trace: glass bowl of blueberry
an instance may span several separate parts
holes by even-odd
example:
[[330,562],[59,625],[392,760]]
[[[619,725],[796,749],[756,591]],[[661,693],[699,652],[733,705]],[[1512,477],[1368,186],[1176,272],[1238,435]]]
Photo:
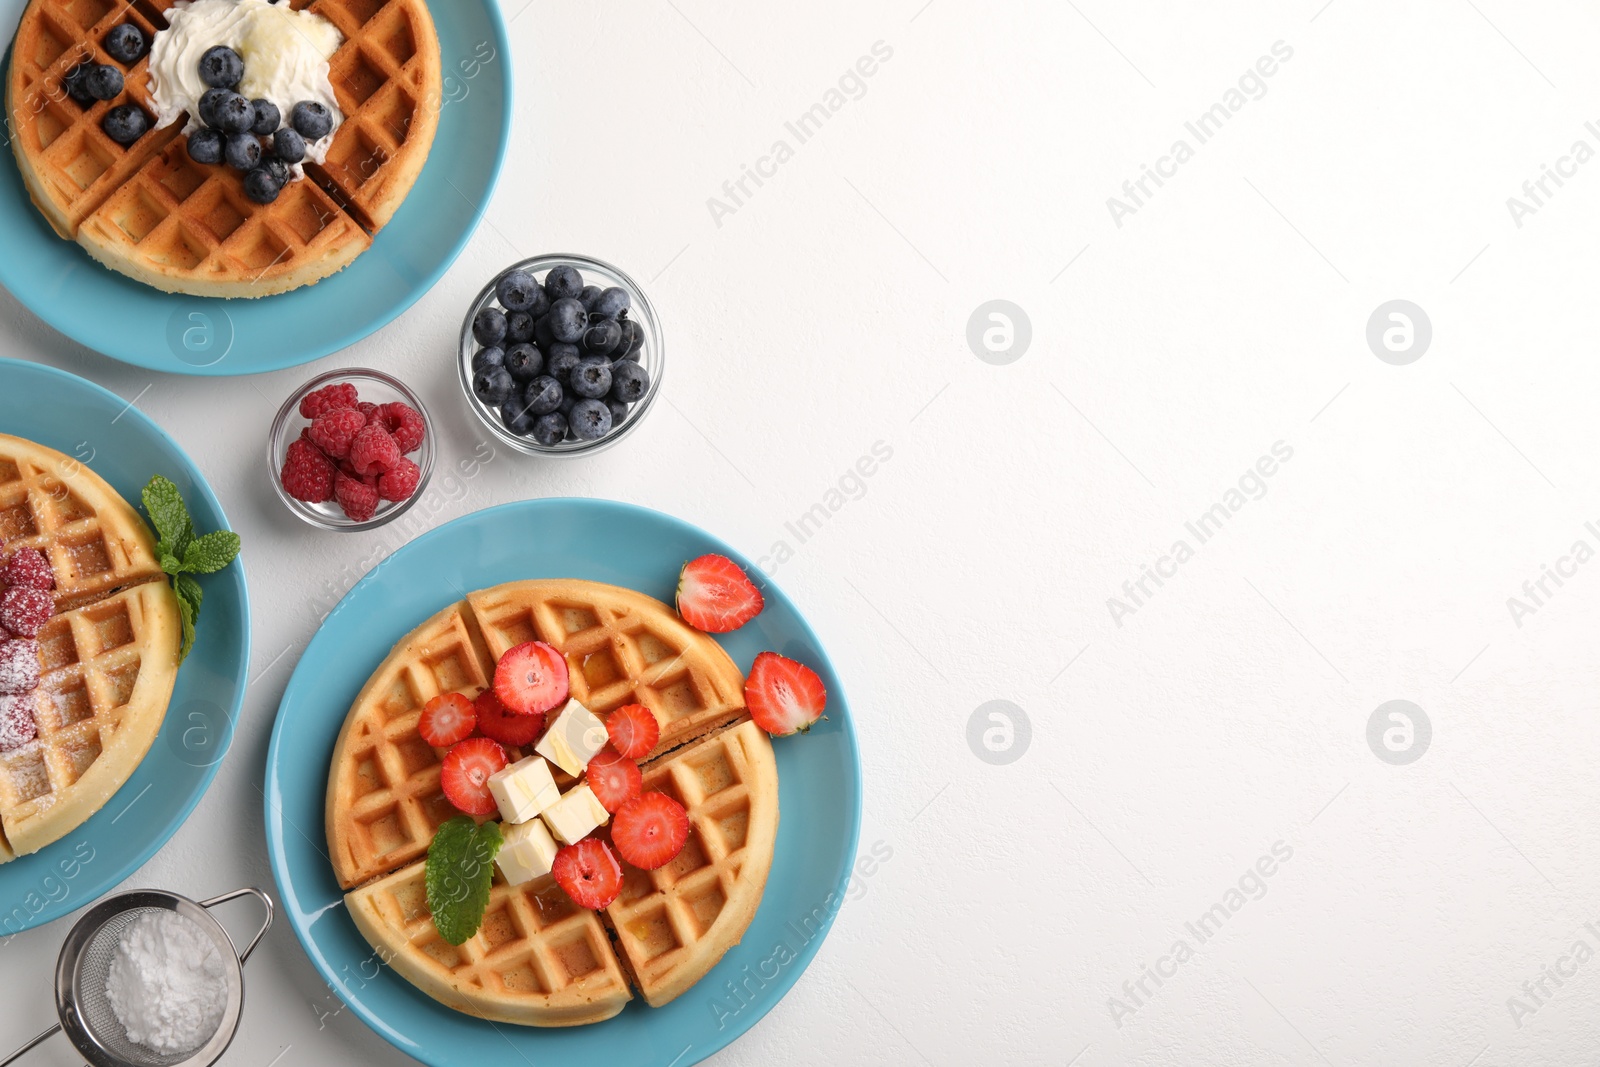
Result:
[[634,430],[656,402],[664,367],[664,347],[656,312],[638,285],[619,268],[585,256],[558,253],[516,263],[491,281],[476,299],[463,324],[459,357],[460,378],[470,406],[494,436],[516,451],[535,456],[589,455],[612,446]]
[[287,508],[306,523],[328,531],[349,532],[379,527],[402,516],[423,493],[431,475],[435,452],[432,421],[420,398],[399,380],[373,369],[347,368],[320,374],[293,392],[277,413],[270,431],[267,458],[273,487]]

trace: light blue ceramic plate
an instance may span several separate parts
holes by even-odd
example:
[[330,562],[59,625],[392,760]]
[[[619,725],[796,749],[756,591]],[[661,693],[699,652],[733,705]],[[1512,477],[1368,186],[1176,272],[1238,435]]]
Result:
[[[182,666],[161,732],[136,772],[100,811],[70,835],[34,854],[0,865],[0,938],[59,917],[94,901],[147,861],[177,830],[205,793],[230,745],[246,685],[250,653],[250,627],[246,581],[241,561],[200,580],[206,595],[197,645]],[[159,427],[116,395],[71,374],[33,363],[0,359],[0,432],[24,437],[60,451],[93,470],[137,508],[143,486],[158,472],[177,484],[200,531],[230,528],[220,504],[191,460]]]
[[[437,282],[473,233],[491,197],[509,140],[513,103],[509,46],[497,0],[433,0],[430,5],[440,40],[444,78],[440,124],[428,162],[404,204],[366,252],[344,271],[315,285],[260,300],[215,300],[165,294],[100,266],[77,244],[60,239],[30,202],[5,132],[0,137],[0,228],[6,248],[0,259],[0,283],[44,321],[81,344],[118,360],[162,372],[204,375],[254,374],[304,364],[344,348],[380,329],[409,307]],[[0,0],[0,28],[13,37],[27,0]]]
[[[830,694],[828,718],[806,735],[775,740],[780,776],[780,828],[765,897],[746,936],[699,984],[663,1009],[651,1009],[637,999],[616,1019],[586,1027],[553,1031],[492,1024],[443,1008],[387,968],[373,965],[373,953],[348,916],[325,849],[324,802],[329,760],[346,712],[368,677],[406,632],[467,592],[520,578],[579,577],[625,586],[671,602],[682,562],[708,552],[726,553],[754,576],[761,573],[725,544],[685,522],[635,506],[596,500],[553,499],[517,503],[474,514],[432,531],[391,555],[344,597],[305,651],[283,698],[267,759],[265,817],[268,845],[283,912],[331,989],[378,1033],[412,1057],[437,1067],[479,1067],[487,1063],[600,1063],[624,1067],[687,1067],[716,1052],[750,1028],[788,991],[815,955],[843,899],[857,843],[861,806],[860,763],[843,689],[819,642],[792,601],[773,585],[763,582],[767,608],[751,623],[720,641],[746,671],[759,651],[773,649],[817,668]],[[746,990],[737,998],[728,992],[735,980]]]

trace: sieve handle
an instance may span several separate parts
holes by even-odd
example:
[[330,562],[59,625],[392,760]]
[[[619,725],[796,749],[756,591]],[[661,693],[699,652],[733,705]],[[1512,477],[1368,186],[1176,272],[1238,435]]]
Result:
[[[239,963],[245,963],[262,938],[271,926],[274,918],[275,910],[274,904],[269,895],[257,888],[248,887],[198,902],[199,906],[209,909],[220,904],[245,896],[254,896],[262,905],[265,911],[265,918],[259,930],[239,956]],[[5,1067],[5,1063],[0,1063],[0,1067]]]
[[61,1031],[62,1026],[58,1023],[45,1031],[14,1052],[4,1060],[0,1062],[0,1067],[5,1067],[15,1061],[52,1036]]

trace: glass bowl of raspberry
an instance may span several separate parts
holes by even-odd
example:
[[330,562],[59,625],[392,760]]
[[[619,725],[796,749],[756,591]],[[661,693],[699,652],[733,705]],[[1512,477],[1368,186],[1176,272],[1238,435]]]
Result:
[[344,532],[377,528],[402,516],[423,493],[431,475],[435,454],[432,421],[421,399],[402,382],[377,370],[349,367],[324,373],[305,383],[288,398],[277,413],[270,432],[267,457],[272,484],[285,506],[300,519],[320,529]]
[[490,433],[509,448],[530,456],[584,456],[611,447],[633,432],[656,403],[665,367],[664,337],[656,311],[639,285],[619,268],[593,258],[571,254],[550,254],[514,263],[495,275],[470,306],[461,331],[458,368],[466,402]]

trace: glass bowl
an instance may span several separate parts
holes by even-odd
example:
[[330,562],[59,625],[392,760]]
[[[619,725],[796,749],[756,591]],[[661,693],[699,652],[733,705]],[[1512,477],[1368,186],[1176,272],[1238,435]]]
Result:
[[[376,370],[361,368],[348,368],[326,372],[312,379],[294,391],[276,414],[270,433],[267,456],[271,484],[286,507],[306,523],[323,530],[350,532],[377,528],[403,515],[423,494],[429,482],[435,459],[434,423],[426,407],[418,396],[399,380]],[[348,383],[356,386],[361,401],[377,404],[403,402],[421,414],[426,429],[421,447],[409,456],[420,469],[419,485],[408,500],[397,502],[380,500],[378,508],[370,519],[361,522],[349,518],[334,499],[317,505],[292,498],[282,485],[281,472],[289,446],[311,422],[298,412],[302,399],[311,392],[335,383]]]
[[[591,455],[613,446],[635,430],[656,403],[665,367],[664,344],[659,321],[652,304],[634,280],[615,266],[592,258],[573,254],[549,254],[510,265],[480,292],[463,321],[458,362],[461,386],[468,405],[494,437],[515,451],[532,456],[574,456]],[[513,433],[505,426],[498,409],[482,402],[473,392],[471,359],[480,347],[473,334],[474,319],[482,309],[496,303],[495,279],[517,268],[533,274],[541,283],[551,267],[570,265],[581,271],[585,284],[605,288],[617,285],[628,293],[632,302],[627,316],[637,322],[645,332],[639,360],[650,379],[645,395],[631,406],[628,417],[599,440],[580,440],[570,437],[550,447]]]

